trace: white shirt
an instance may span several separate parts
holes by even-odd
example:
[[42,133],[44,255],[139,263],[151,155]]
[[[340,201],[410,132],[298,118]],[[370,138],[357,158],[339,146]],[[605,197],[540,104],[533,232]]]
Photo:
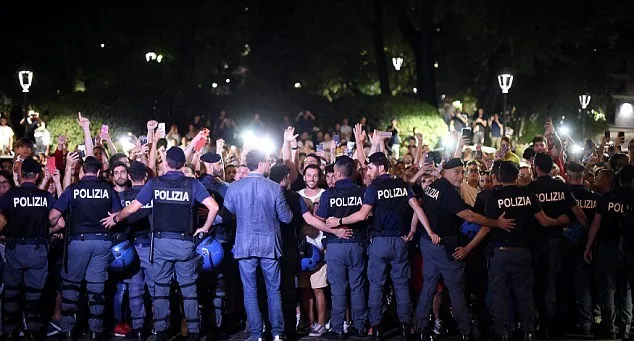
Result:
[[14,132],[10,126],[0,126],[0,147],[1,147],[3,151],[5,147],[9,146],[10,138],[14,136]]
[[[325,237],[324,232],[318,229],[318,234],[314,239],[307,235],[306,238],[307,242],[315,246],[323,251],[324,247],[323,246],[322,241]],[[321,195],[325,192],[324,188],[319,190],[318,194],[311,196],[307,196],[304,189],[297,192],[304,198],[307,199],[314,204],[319,202]],[[312,204],[310,208],[312,210]]]

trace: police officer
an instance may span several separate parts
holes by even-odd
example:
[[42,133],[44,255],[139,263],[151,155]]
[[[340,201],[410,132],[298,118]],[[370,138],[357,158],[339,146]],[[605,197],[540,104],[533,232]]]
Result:
[[[566,266],[569,270],[564,278],[574,282],[572,286],[574,290],[577,309],[578,323],[584,336],[590,336],[593,322],[592,299],[591,291],[592,285],[592,268],[583,260],[584,249],[587,238],[587,230],[581,226],[580,222],[576,221],[569,225],[568,233],[563,234],[567,237],[568,250],[566,252]],[[567,168],[568,182],[571,188],[571,191],[577,202],[577,206],[583,210],[588,222],[593,222],[597,202],[599,195],[584,186],[584,175],[585,167],[577,162],[571,161]]]
[[[331,323],[332,332],[325,335],[339,339],[344,339],[343,328],[346,309],[346,294],[349,286],[350,290],[351,311],[354,328],[348,328],[348,335],[355,336],[367,335],[365,324],[367,317],[367,308],[365,288],[366,279],[365,274],[365,249],[367,242],[367,234],[368,222],[362,221],[357,223],[345,225],[353,232],[351,237],[335,235],[346,234],[342,228],[335,229],[335,234],[325,231],[326,261],[328,265],[327,272],[328,280],[331,286],[332,298]],[[354,161],[349,156],[341,156],[336,159],[333,169],[335,185],[321,195],[320,202],[315,216],[324,220],[329,217],[341,218],[349,216],[361,209],[364,190],[355,184],[352,178],[355,171]]]
[[[146,284],[151,295],[154,296],[154,283],[151,271],[151,265],[149,261],[149,253],[151,224],[152,200],[137,212],[126,219],[121,223],[125,228],[125,233],[132,241],[140,261],[140,267],[136,273],[130,278],[125,280],[129,291],[129,303],[131,315],[132,329],[126,336],[127,338],[141,340],[145,338],[147,334],[144,328],[146,313],[144,301],[145,286]],[[127,170],[127,175],[133,186],[119,193],[122,207],[126,207],[133,202],[148,178],[145,165],[137,161],[131,161],[130,166]],[[119,166],[115,166],[114,169],[126,166],[122,162]]]
[[[463,247],[460,238],[460,228],[464,220],[485,226],[507,228],[513,225],[513,220],[505,218],[503,213],[496,219],[489,219],[470,210],[468,205],[462,200],[457,189],[463,181],[464,175],[464,166],[460,158],[449,159],[443,166],[441,171],[442,177],[436,180],[424,190],[423,201],[424,210],[429,218],[432,233],[421,233],[420,246],[423,257],[423,286],[416,311],[421,340],[432,340],[432,335],[429,329],[429,317],[438,282],[442,275],[451,299],[454,317],[457,321],[463,339],[472,339],[471,326],[471,321],[465,300],[464,291],[464,264],[463,260],[471,250],[470,246]],[[442,243],[438,244],[438,235]]]
[[[619,228],[622,219],[628,211],[628,207],[634,195],[634,186],[632,186],[633,172],[632,165],[623,167],[618,175],[621,186],[603,195],[599,198],[586,245],[584,257],[588,263],[595,259],[595,270],[598,281],[599,301],[601,308],[603,331],[609,337],[616,338],[615,323],[616,316],[615,305],[615,291],[619,292],[620,300],[625,301],[627,297],[625,290],[616,290],[624,287],[623,265],[623,258],[619,248],[619,242],[621,233]],[[629,332],[631,313],[631,305],[630,308],[623,307],[620,313],[625,329],[624,334]],[[624,239],[629,240],[631,246],[631,239],[629,235],[624,235]],[[630,225],[630,229],[623,229],[625,233],[632,229]],[[596,241],[596,248],[593,247]]]
[[535,312],[533,290],[533,274],[531,254],[532,241],[537,230],[532,222],[533,218],[537,219],[541,225],[547,227],[568,223],[568,216],[562,215],[555,220],[550,218],[545,215],[537,198],[527,187],[521,187],[517,185],[519,170],[517,165],[511,161],[504,161],[499,165],[498,178],[504,187],[494,189],[486,203],[485,214],[488,218],[494,219],[502,214],[509,218],[515,219],[516,224],[515,228],[508,230],[483,226],[468,247],[472,247],[480,242],[485,235],[489,233],[490,258],[489,269],[489,288],[492,299],[491,310],[494,322],[494,332],[504,341],[509,340],[511,331],[507,329],[509,322],[509,310],[508,306],[509,292],[513,292],[518,312],[518,316],[524,330],[524,341],[534,340],[533,330]]
[[[557,312],[557,302],[558,280],[564,256],[564,240],[562,233],[567,228],[566,224],[553,227],[538,227],[539,236],[537,248],[535,265],[537,270],[536,276],[539,280],[536,287],[540,292],[536,295],[545,299],[537,301],[543,305],[537,307],[540,314],[540,336],[545,339],[549,339],[550,329]],[[567,184],[550,176],[554,161],[550,155],[543,153],[537,153],[534,160],[534,164],[537,175],[536,180],[528,186],[531,191],[537,195],[544,211],[548,217],[555,218],[565,213],[573,217],[584,227],[588,226],[587,220],[584,213],[579,207]]]
[[[230,259],[231,249],[233,245],[231,223],[232,214],[228,214],[220,209],[220,214],[217,215],[213,224],[211,234],[223,247],[225,256],[223,261],[219,268],[210,273],[201,274],[201,278],[202,282],[199,290],[209,291],[211,295],[211,301],[213,309],[208,315],[211,320],[208,336],[208,340],[210,341],[214,338],[218,339],[221,336],[217,329],[221,327],[223,320],[223,309],[227,295],[227,281],[231,282],[230,270],[234,264]],[[204,153],[200,159],[205,167],[206,173],[200,180],[203,185],[211,196],[218,204],[221,208],[228,188],[228,184],[221,180],[224,170],[221,155],[214,153]],[[204,220],[199,220],[199,226],[203,226]],[[200,295],[204,298],[208,295]],[[206,213],[204,209],[202,213]],[[206,214],[204,216],[206,220]]]
[[90,311],[89,326],[92,339],[103,339],[104,290],[104,284],[109,276],[107,271],[111,258],[112,235],[100,223],[101,219],[108,216],[109,212],[118,212],[121,208],[119,199],[117,195],[109,184],[98,179],[99,173],[102,167],[102,163],[92,156],[87,156],[80,170],[80,181],[69,186],[62,194],[49,214],[50,225],[55,225],[65,212],[70,212],[70,221],[67,235],[69,240],[66,255],[66,265],[61,274],[62,282],[62,301],[61,336],[70,339],[76,323],[75,315],[79,298],[79,291],[82,281],[86,280],[86,290],[88,294]]
[[191,340],[199,340],[200,317],[197,299],[196,280],[196,258],[193,232],[194,220],[194,209],[196,202],[201,203],[209,210],[207,220],[204,225],[196,230],[194,235],[208,232],[217,213],[218,206],[198,180],[187,177],[180,171],[186,161],[184,153],[179,147],[171,147],[166,154],[166,174],[152,179],[142,188],[134,201],[119,213],[112,214],[101,222],[107,227],[111,227],[152,202],[152,235],[150,241],[154,243],[152,268],[151,272],[155,282],[154,295],[154,324],[158,341],[165,341],[169,308],[169,294],[170,284],[175,272],[183,296],[185,316]]
[[[12,189],[0,199],[0,211],[5,212],[0,214],[0,230],[6,238],[6,264],[4,268],[3,280],[5,285],[2,310],[3,334],[13,340],[17,340],[19,336],[17,327],[21,324],[22,312],[20,308],[22,287],[25,291],[23,309],[27,325],[26,334],[33,340],[39,340],[45,337],[42,332],[40,299],[48,273],[48,256],[46,244],[48,239],[49,229],[48,214],[53,205],[53,196],[46,191],[38,189],[35,184],[38,178],[41,168],[33,158],[28,158],[23,161],[21,169],[21,186]],[[60,219],[57,223],[63,225],[64,221]]]
[[[410,187],[399,178],[391,177],[387,172],[391,163],[383,152],[376,152],[369,157],[368,176],[372,179],[372,183],[365,191],[361,209],[355,213],[345,217],[330,217],[327,221],[329,227],[346,226],[351,226],[367,219],[368,215],[372,212],[374,217],[370,233],[370,244],[368,248],[369,260],[368,264],[369,296],[369,320],[372,327],[374,338],[379,339],[383,337],[381,327],[384,288],[388,266],[391,266],[391,277],[397,302],[397,312],[401,327],[401,339],[408,339],[410,335],[411,307],[409,288],[410,270],[408,250],[406,243],[412,239],[416,231],[416,226],[411,230],[409,211],[411,206],[418,218],[433,237],[438,243],[438,236],[431,232],[426,215],[420,207]],[[345,205],[356,206],[358,202],[353,196],[345,200]]]

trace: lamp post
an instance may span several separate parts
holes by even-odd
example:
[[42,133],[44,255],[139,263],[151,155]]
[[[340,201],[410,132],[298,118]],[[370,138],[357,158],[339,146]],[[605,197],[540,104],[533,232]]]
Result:
[[588,105],[589,105],[591,98],[591,96],[587,94],[583,94],[579,96],[579,101],[581,106],[582,126],[582,136],[585,141],[585,130],[586,110]]
[[394,67],[396,71],[400,71],[401,68],[403,64],[404,59],[401,57],[393,57],[392,59],[393,67]]
[[[23,95],[23,107],[25,118],[26,118],[28,110],[27,105],[27,94],[29,93],[29,89],[32,84],[33,78],[33,72],[29,70],[20,70],[18,74],[19,83],[22,89]],[[27,128],[25,125],[25,132]]]
[[513,75],[505,73],[498,75],[498,82],[503,94],[503,108],[502,119],[503,129],[502,136],[506,136],[507,122],[506,116],[507,96],[508,92],[512,85],[513,79]]

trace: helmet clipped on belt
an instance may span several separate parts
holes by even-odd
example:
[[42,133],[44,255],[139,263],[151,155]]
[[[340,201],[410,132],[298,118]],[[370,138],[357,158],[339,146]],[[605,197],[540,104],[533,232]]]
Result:
[[137,259],[137,255],[135,250],[132,244],[129,240],[126,240],[113,246],[111,249],[114,259],[110,265],[110,269],[115,270],[124,270],[130,267]]
[[303,252],[303,257],[300,262],[301,272],[307,272],[315,270],[322,261],[322,253],[319,248],[311,244],[307,244],[307,246],[304,253]]
[[222,246],[218,241],[211,237],[206,237],[196,248],[196,252],[202,259],[202,271],[210,271],[218,267],[222,263],[224,256],[224,250]]

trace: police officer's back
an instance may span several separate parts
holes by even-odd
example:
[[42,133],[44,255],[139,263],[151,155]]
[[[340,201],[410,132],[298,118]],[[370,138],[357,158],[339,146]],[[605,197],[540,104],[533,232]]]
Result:
[[38,189],[35,184],[41,169],[35,160],[28,158],[21,165],[21,186],[12,189],[0,199],[0,229],[6,237],[6,262],[3,279],[4,284],[3,313],[3,333],[13,339],[17,339],[18,324],[21,320],[20,302],[21,288],[25,288],[23,310],[27,325],[26,333],[33,339],[38,340],[44,337],[40,320],[40,297],[45,284],[48,270],[47,249],[46,245],[49,233],[49,226],[48,215],[53,203],[53,196],[46,191]]
[[98,179],[99,172],[102,166],[101,162],[92,156],[88,156],[85,160],[80,172],[81,181],[71,185],[61,194],[49,216],[51,224],[56,223],[63,213],[70,212],[70,221],[67,228],[67,237],[70,241],[67,247],[67,263],[61,276],[63,284],[62,297],[62,310],[61,327],[64,337],[72,339],[72,331],[76,322],[74,315],[79,297],[78,291],[82,281],[86,279],[91,317],[88,322],[93,338],[101,339],[105,337],[103,333],[104,293],[104,284],[108,277],[107,270],[110,262],[112,241],[111,233],[101,225],[100,220],[108,216],[109,212],[120,212],[120,202],[118,196],[109,184]]
[[[141,209],[145,205],[152,201],[152,239],[154,243],[152,270],[155,282],[154,311],[155,322],[154,326],[157,331],[157,340],[161,341],[167,338],[166,332],[169,309],[169,292],[170,284],[175,272],[184,298],[184,308],[191,340],[198,340],[200,328],[196,286],[196,261],[194,249],[194,235],[208,232],[218,211],[218,206],[201,183],[196,179],[186,177],[181,170],[186,161],[184,152],[179,147],[171,147],[166,154],[166,166],[168,171],[164,175],[150,180],[141,190],[134,201],[118,214],[114,214],[103,220],[103,224],[110,227]],[[194,231],[194,208],[197,203],[202,203],[208,210],[207,220],[203,226]]]
[[[519,319],[524,330],[524,340],[532,340],[534,327],[534,305],[533,301],[531,255],[530,249],[536,233],[536,228],[531,219],[537,219],[542,226],[552,226],[565,223],[569,220],[566,215],[561,215],[555,220],[547,217],[542,210],[541,205],[536,195],[527,188],[515,185],[519,171],[517,165],[510,161],[505,161],[500,164],[499,178],[504,183],[503,187],[495,189],[486,203],[486,217],[495,218],[504,213],[506,217],[515,219],[516,225],[513,230],[505,230],[496,228],[490,229],[489,244],[491,249],[489,270],[490,290],[492,297],[492,312],[494,319],[494,332],[504,340],[509,340],[507,328],[508,320],[508,294],[512,289],[518,309]],[[483,229],[489,230],[488,226]]]
[[[346,226],[352,230],[352,238],[340,238],[331,233],[325,233],[326,259],[328,266],[328,278],[331,285],[332,297],[332,310],[331,319],[332,331],[338,339],[343,335],[343,327],[345,316],[347,287],[350,287],[352,314],[354,325],[354,330],[361,335],[365,332],[365,322],[367,318],[367,309],[365,289],[365,248],[367,241],[368,221],[362,221]],[[330,217],[341,218],[354,214],[361,209],[364,190],[355,184],[352,178],[355,171],[355,165],[353,160],[347,156],[339,156],[336,161],[333,168],[335,186],[326,190],[321,196],[316,216],[322,219]]]

